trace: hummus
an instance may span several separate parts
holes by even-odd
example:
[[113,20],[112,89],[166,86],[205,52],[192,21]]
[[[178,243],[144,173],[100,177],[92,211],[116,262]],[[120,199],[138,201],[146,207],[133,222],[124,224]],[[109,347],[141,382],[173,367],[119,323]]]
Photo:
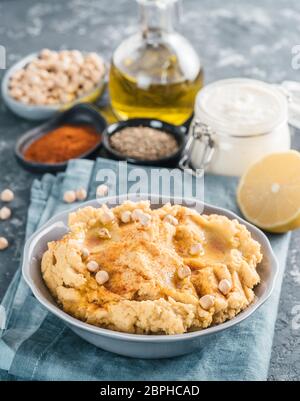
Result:
[[[232,318],[250,304],[254,298],[253,287],[261,281],[256,269],[262,258],[259,243],[252,239],[248,230],[236,220],[232,220],[220,215],[201,215],[191,209],[178,205],[173,206],[167,204],[160,208],[152,210],[148,202],[128,202],[109,210],[105,205],[99,208],[85,207],[69,215],[70,232],[61,239],[48,243],[48,249],[43,256],[41,266],[42,274],[45,282],[52,294],[64,311],[81,320],[97,326],[123,332],[143,334],[178,334],[193,330],[202,329],[214,324],[218,324]],[[100,273],[102,281],[97,280]]]

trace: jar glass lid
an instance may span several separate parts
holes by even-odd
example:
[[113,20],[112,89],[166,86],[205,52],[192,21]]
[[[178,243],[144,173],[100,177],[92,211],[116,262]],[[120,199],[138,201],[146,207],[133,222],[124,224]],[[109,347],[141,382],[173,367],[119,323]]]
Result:
[[279,125],[287,121],[288,115],[288,109],[287,100],[283,93],[274,86],[261,81],[243,78],[237,78],[218,81],[204,87],[199,93],[196,98],[195,113],[196,117],[199,121],[208,125],[217,133],[221,133],[226,135],[239,137],[250,136],[255,136],[269,133]]

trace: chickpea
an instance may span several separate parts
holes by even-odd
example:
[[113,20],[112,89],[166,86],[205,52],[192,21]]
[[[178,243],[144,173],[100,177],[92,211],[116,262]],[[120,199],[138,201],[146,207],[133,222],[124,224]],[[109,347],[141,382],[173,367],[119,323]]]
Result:
[[73,59],[76,64],[81,65],[84,63],[84,58],[80,51],[75,50],[71,52],[71,55]]
[[39,67],[40,66],[34,63],[32,63],[28,65],[24,73],[24,75],[27,75],[29,73],[36,73],[38,71]]
[[4,237],[0,237],[0,251],[5,250],[9,245],[8,240]]
[[16,71],[13,76],[13,79],[17,81],[16,82],[22,79],[24,75],[24,70],[22,69],[17,71]]
[[58,103],[57,99],[56,99],[53,97],[48,97],[47,100],[47,104],[50,105],[54,105]]
[[12,213],[10,209],[7,207],[5,206],[0,209],[0,220],[6,220],[10,218]]
[[84,201],[87,197],[87,191],[83,188],[79,188],[76,192],[76,196],[77,200],[82,201]]
[[76,201],[76,195],[75,191],[69,190],[71,191],[66,191],[63,196],[63,199],[65,203],[72,203]]
[[94,87],[94,85],[92,81],[86,81],[84,85],[83,84],[83,89],[86,93],[87,92],[91,91]]
[[39,73],[40,78],[43,80],[49,79],[50,77],[50,75],[48,71],[44,70],[39,70],[38,75]]
[[55,87],[55,83],[54,80],[50,79],[46,79],[44,84],[45,84],[46,89],[50,90],[54,88]]
[[34,92],[31,96],[30,98],[33,102],[35,104],[45,104],[47,103],[47,99],[46,96],[39,92]]
[[68,94],[62,93],[59,98],[60,102],[64,104],[65,103],[67,103],[73,100],[73,99],[72,95]]
[[10,95],[17,100],[21,100],[20,99],[24,93],[23,92],[20,88],[17,87],[10,90]]
[[91,79],[94,83],[98,83],[101,79],[101,75],[96,69],[91,75]]
[[14,192],[11,190],[7,188],[5,189],[1,192],[0,197],[1,201],[6,202],[11,202],[14,198]]
[[9,85],[10,88],[15,88],[19,86],[21,84],[18,80],[14,79],[14,78],[13,76],[10,80]]
[[41,49],[43,50],[39,53],[39,57],[43,59],[47,59],[51,57],[52,55],[53,57],[53,52],[50,50],[46,48],[45,49]]
[[29,97],[24,95],[25,96],[20,97],[20,99],[19,99],[22,103],[29,104],[30,102]]
[[39,76],[35,74],[29,74],[28,77],[28,81],[32,84],[33,84],[37,85],[41,83],[41,80]]

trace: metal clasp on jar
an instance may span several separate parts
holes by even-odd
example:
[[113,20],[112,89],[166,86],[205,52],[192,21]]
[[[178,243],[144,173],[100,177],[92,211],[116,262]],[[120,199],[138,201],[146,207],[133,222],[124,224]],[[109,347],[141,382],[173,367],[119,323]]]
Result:
[[286,98],[288,102],[288,123],[293,127],[300,130],[300,83],[293,81],[284,81],[278,85],[274,84],[273,86],[280,90]]
[[[183,155],[179,163],[179,167],[182,169],[188,169],[193,175],[197,177],[201,177],[210,163],[212,159],[215,148],[215,142],[213,138],[214,132],[211,127],[201,122],[195,120],[192,122],[191,133],[187,141]],[[193,165],[192,158],[193,152],[197,144],[202,144],[202,150],[197,157],[197,166]]]

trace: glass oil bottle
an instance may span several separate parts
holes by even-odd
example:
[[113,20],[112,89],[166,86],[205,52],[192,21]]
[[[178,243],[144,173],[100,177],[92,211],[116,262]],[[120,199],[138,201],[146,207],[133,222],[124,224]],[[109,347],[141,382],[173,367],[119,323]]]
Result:
[[135,0],[139,3],[140,15],[140,31],[123,41],[114,52],[110,71],[109,88],[112,105],[114,112],[119,119],[138,118],[157,118],[175,124],[182,124],[190,117],[193,111],[195,96],[203,85],[203,71],[199,58],[191,44],[181,35],[174,30],[174,23],[178,18],[179,0]]

